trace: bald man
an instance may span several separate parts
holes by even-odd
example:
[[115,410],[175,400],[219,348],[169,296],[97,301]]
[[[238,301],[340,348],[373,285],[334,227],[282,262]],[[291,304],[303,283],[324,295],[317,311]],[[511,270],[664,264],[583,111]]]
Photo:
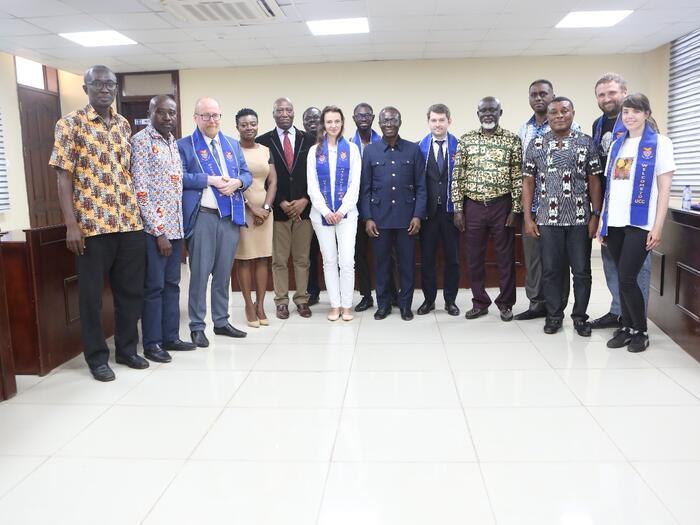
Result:
[[212,275],[211,296],[211,313],[214,334],[237,338],[245,337],[246,333],[233,327],[229,322],[228,310],[230,277],[234,257],[239,239],[239,227],[245,224],[245,207],[243,193],[253,181],[238,141],[221,133],[220,128],[221,111],[218,101],[204,96],[196,102],[193,118],[196,126],[193,134],[179,140],[178,144],[183,170],[183,204],[182,208],[185,237],[190,258],[190,280],[188,306],[192,342],[199,347],[207,347],[210,343],[205,335],[206,295],[208,280]]

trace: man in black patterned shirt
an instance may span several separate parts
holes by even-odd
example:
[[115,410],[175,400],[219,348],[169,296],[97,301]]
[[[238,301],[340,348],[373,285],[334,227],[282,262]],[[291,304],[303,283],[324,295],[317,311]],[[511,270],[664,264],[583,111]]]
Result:
[[[595,144],[590,136],[571,129],[575,112],[572,101],[565,97],[557,97],[548,105],[547,118],[552,130],[544,135],[531,141],[526,151],[523,170],[523,208],[526,233],[541,239],[543,274],[543,290],[547,315],[544,329],[545,333],[554,334],[561,328],[563,317],[563,307],[561,297],[562,270],[560,262],[567,253],[572,270],[575,301],[571,316],[577,333],[582,336],[591,336],[591,327],[586,313],[591,291],[591,268],[590,261],[591,239],[596,235],[602,200],[600,181],[601,168]],[[531,213],[533,196],[536,190],[539,197],[540,205],[534,220]]]

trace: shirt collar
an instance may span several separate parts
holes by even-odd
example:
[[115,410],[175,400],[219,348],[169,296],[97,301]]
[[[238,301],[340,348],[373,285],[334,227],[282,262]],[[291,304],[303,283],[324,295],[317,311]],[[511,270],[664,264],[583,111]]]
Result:
[[[402,142],[403,142],[400,136],[397,139],[394,149],[401,151],[402,151]],[[384,151],[386,151],[392,147],[385,141],[384,137],[382,137],[382,142],[385,144]]]
[[[504,134],[503,128],[499,127],[501,126],[499,125],[491,136],[499,136]],[[481,127],[479,127],[477,131],[480,135],[486,136],[486,135]]]
[[[290,139],[294,139],[295,137],[296,132],[296,128],[292,125],[287,131],[290,138]],[[278,127],[276,127],[276,130],[278,135],[281,141],[283,139],[285,131]]]
[[536,117],[534,113],[533,113],[532,117],[528,120],[527,124],[532,126],[536,128],[541,128],[547,125],[548,125],[548,121],[546,118],[543,123],[538,125],[536,121]]
[[174,135],[170,132],[167,137],[163,137],[155,128],[152,124],[149,123],[146,128],[147,133],[154,139],[158,139],[163,140],[169,143],[174,142]]
[[[102,118],[96,111],[92,105],[89,102],[85,107],[86,114],[89,120],[94,121]],[[111,105],[109,108],[110,118],[113,119],[116,113]]]

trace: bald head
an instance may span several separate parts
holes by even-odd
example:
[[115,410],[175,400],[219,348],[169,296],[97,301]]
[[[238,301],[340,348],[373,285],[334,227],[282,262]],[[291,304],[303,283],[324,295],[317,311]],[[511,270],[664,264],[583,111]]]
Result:
[[152,113],[155,111],[158,105],[166,101],[170,101],[175,103],[174,98],[169,95],[157,95],[152,97],[149,103],[149,112]]
[[202,97],[196,101],[195,108],[194,119],[199,130],[206,136],[210,138],[216,137],[220,128],[221,111],[218,101],[210,97]]
[[116,76],[112,70],[106,66],[102,65],[94,65],[85,71],[84,76],[84,84],[87,85],[94,80],[96,74],[101,73],[105,74],[111,77],[116,82]]
[[200,97],[195,104],[195,113],[199,113],[203,112],[202,107],[207,106],[205,107],[210,107],[215,105],[217,109],[217,113],[220,110],[218,101],[210,97]]

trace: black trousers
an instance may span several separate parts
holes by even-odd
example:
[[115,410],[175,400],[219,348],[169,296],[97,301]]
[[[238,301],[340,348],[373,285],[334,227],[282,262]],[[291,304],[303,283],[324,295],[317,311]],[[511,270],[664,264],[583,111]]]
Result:
[[426,302],[434,302],[437,294],[437,276],[436,259],[439,241],[442,241],[442,245],[444,265],[444,280],[443,295],[445,303],[454,303],[458,294],[459,272],[459,231],[453,224],[453,214],[447,212],[444,206],[439,206],[434,216],[422,222],[420,233],[421,251],[421,283]]
[[105,276],[108,276],[113,295],[115,318],[115,339],[116,355],[127,356],[136,354],[139,339],[137,325],[142,311],[144,288],[145,262],[145,239],[143,231],[135,231],[99,235],[86,238],[84,255],[76,257],[76,263],[79,286],[79,307],[81,319],[81,330],[85,359],[91,368],[108,363],[109,350],[104,337],[101,321],[102,307],[102,297]]
[[629,328],[643,332],[647,332],[647,323],[645,303],[643,294],[637,282],[638,275],[647,257],[646,241],[649,231],[631,226],[624,227],[608,227],[607,244],[617,268],[619,280],[619,288],[623,326]]
[[309,275],[307,287],[307,293],[311,295],[317,295],[320,293],[319,276],[319,264],[318,262],[320,251],[318,240],[314,231],[311,239],[309,260],[310,264],[309,267]]
[[[366,232],[365,228],[366,222],[363,220],[358,220],[358,227],[355,245],[355,270],[358,286],[358,290],[363,297],[371,297],[372,289],[372,285],[370,275],[370,270],[368,250],[370,239]],[[398,270],[398,265],[395,248],[391,251],[391,268],[392,278],[389,284],[392,301],[397,301],[399,284],[400,280]]]
[[411,309],[414,291],[415,273],[415,249],[417,241],[416,236],[409,236],[406,228],[400,229],[379,229],[379,237],[373,238],[373,248],[377,301],[378,308],[388,309],[394,300],[391,284],[393,280],[392,261],[392,251],[396,251],[398,261],[399,281],[398,304],[401,309]]
[[571,315],[574,321],[584,321],[588,319],[587,311],[591,290],[591,241],[588,235],[588,225],[579,226],[539,226],[543,272],[543,291],[548,319],[563,320],[565,304],[562,304],[563,286],[563,279],[568,279],[568,275],[564,274],[561,262],[567,255],[573,276],[574,304]]

